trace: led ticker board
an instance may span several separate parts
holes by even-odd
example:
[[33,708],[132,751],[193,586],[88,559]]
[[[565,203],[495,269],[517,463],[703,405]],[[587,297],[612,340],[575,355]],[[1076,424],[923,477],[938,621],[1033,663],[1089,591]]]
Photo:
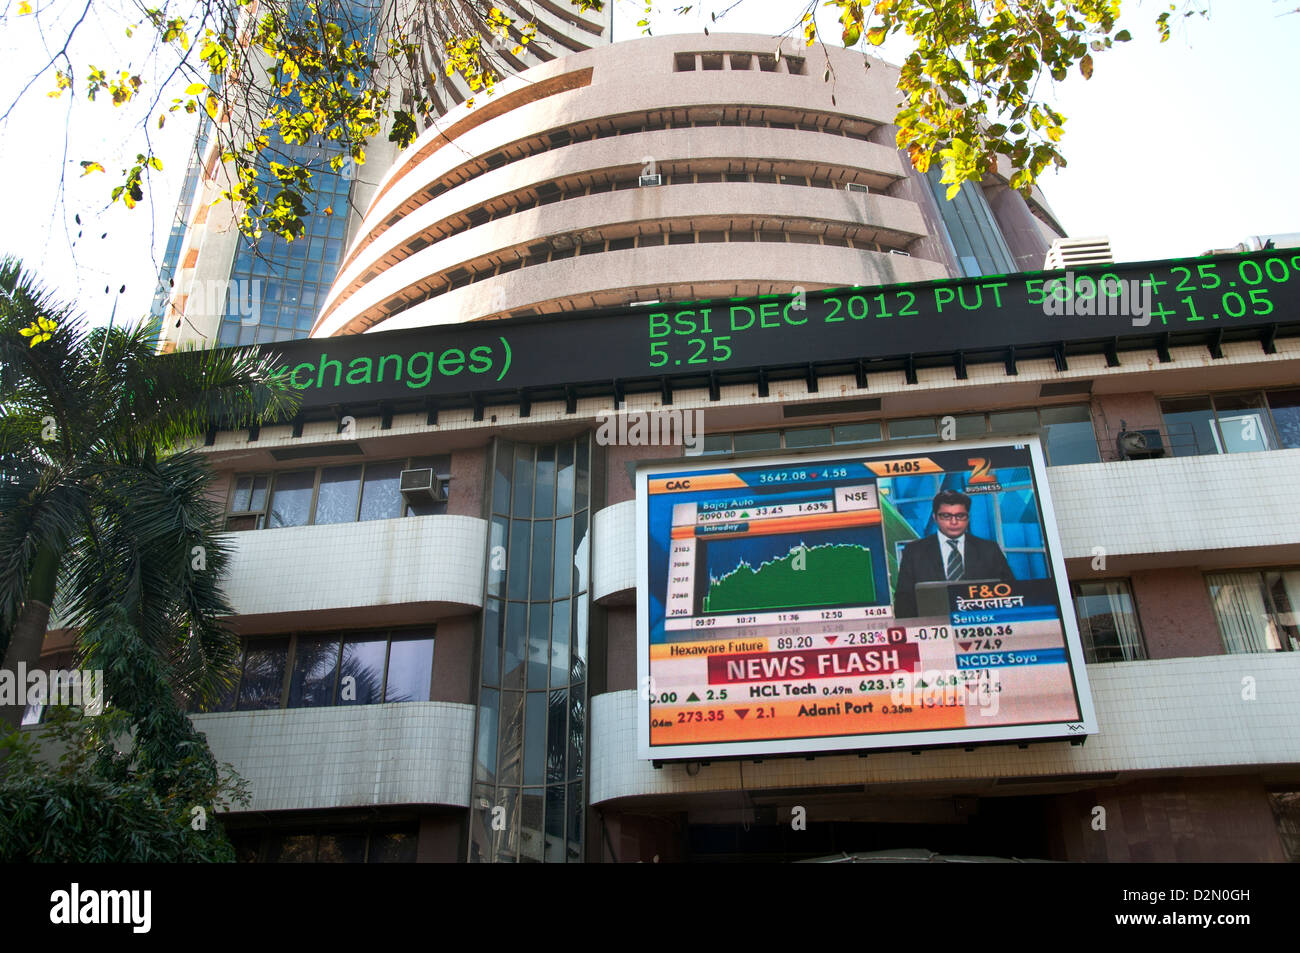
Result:
[[1086,737],[1096,725],[1037,437],[1022,443],[948,443],[901,453],[858,453],[752,460],[719,466],[656,465],[638,470],[638,755],[647,760],[672,760]]
[[352,403],[520,394],[530,389],[704,378],[764,370],[913,357],[1106,341],[1128,346],[1176,343],[1213,343],[1217,335],[1268,334],[1271,327],[1300,324],[1300,252],[1286,250],[1153,263],[1120,265],[754,298],[720,299],[498,321],[443,324],[425,328],[271,344],[288,385],[301,392],[304,410]]

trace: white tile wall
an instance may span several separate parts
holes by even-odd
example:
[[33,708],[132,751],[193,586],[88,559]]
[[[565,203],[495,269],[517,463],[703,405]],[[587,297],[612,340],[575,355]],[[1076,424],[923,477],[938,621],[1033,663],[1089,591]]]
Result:
[[635,500],[629,500],[604,508],[596,513],[593,520],[593,597],[597,600],[618,592],[634,588],[636,584],[635,521],[636,512]]
[[691,778],[681,764],[657,768],[636,758],[636,690],[599,695],[593,700],[589,749],[591,804],[637,795],[926,781],[1034,777],[1048,779],[1059,774],[1181,770],[1191,768],[1300,764],[1300,653],[1219,656],[1093,665],[1087,667],[1101,732],[1077,748],[1064,741],[1036,742],[1023,751],[1014,745],[979,748],[969,753],[956,749],[874,754],[867,758],[820,756],[812,762],[791,758],[754,762],[713,762]]
[[450,602],[472,608],[482,607],[484,565],[487,522],[472,516],[440,515],[232,533],[227,536],[233,548],[230,571],[225,581],[226,592],[239,615],[423,602]]
[[429,702],[195,715],[191,720],[206,737],[218,762],[229,762],[249,784],[252,801],[235,812],[329,808],[387,804],[440,804],[465,807],[469,802],[474,736],[474,706],[441,702]]

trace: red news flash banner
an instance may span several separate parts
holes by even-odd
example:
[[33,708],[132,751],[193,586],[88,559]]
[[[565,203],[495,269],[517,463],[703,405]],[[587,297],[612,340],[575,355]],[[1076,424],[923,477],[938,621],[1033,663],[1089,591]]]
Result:
[[911,643],[877,647],[857,647],[822,650],[748,654],[716,655],[707,657],[709,684],[852,676],[886,673],[902,670],[915,670],[919,662],[919,645]]

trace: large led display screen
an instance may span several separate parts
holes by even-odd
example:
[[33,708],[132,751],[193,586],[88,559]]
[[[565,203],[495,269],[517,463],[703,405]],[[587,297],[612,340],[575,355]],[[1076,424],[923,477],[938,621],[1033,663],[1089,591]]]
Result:
[[638,471],[638,755],[655,760],[908,747],[1083,736],[1097,731],[1037,438],[1022,442],[951,442],[899,452],[867,452],[649,466]]

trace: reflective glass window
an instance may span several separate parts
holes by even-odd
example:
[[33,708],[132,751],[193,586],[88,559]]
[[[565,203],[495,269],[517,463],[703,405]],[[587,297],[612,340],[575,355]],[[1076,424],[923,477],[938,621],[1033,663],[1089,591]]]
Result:
[[310,470],[276,473],[268,523],[270,527],[298,526],[307,524],[315,479],[315,471]]
[[362,469],[360,465],[324,468],[321,473],[314,520],[318,524],[326,524],[350,522],[356,519]]

